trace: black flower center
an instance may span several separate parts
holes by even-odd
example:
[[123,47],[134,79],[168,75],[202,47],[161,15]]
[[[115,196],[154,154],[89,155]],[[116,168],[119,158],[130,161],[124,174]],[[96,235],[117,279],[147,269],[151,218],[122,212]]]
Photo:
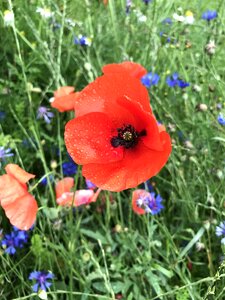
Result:
[[118,135],[111,138],[111,145],[116,148],[117,147],[122,146],[126,148],[127,149],[132,148],[138,144],[139,137],[144,136],[146,136],[146,130],[143,130],[139,132],[138,133],[132,125],[125,125],[121,128],[119,128],[117,129]]

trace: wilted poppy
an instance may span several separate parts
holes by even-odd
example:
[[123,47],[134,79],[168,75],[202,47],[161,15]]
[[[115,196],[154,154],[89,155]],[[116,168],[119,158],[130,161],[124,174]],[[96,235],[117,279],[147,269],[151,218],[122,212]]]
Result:
[[65,129],[65,141],[68,152],[76,163],[83,165],[82,175],[101,188],[112,191],[120,191],[126,189],[135,187],[158,173],[165,164],[171,152],[171,143],[169,135],[165,132],[165,128],[157,123],[150,106],[148,92],[138,79],[128,73],[118,72],[108,73],[98,78],[81,91],[75,102],[76,118],[68,122]]
[[148,74],[147,73],[146,69],[142,66],[140,64],[128,61],[123,62],[118,64],[114,64],[116,63],[105,65],[102,69],[103,73],[106,74],[118,73],[122,73],[126,76],[127,75],[129,75],[138,79],[141,79],[144,75]]
[[74,192],[71,191],[73,186],[74,186],[74,179],[70,177],[66,177],[59,181],[58,181],[55,188],[56,192],[56,203],[62,206],[70,206],[72,205],[77,207],[78,206],[86,204],[86,205],[97,200],[98,195],[100,191],[100,189],[98,189],[96,193],[92,190],[78,190]]
[[57,109],[59,112],[63,112],[67,111],[74,110],[74,101],[79,92],[74,93],[74,87],[70,86],[65,86],[60,88],[54,92],[54,96],[51,100],[50,102],[52,107]]
[[6,215],[9,219],[11,224],[15,226],[21,230],[27,230],[34,224],[38,207],[35,199],[28,191],[26,183],[28,180],[35,177],[35,175],[28,173],[15,164],[8,164],[5,168],[7,174],[0,176],[0,204],[4,210]]

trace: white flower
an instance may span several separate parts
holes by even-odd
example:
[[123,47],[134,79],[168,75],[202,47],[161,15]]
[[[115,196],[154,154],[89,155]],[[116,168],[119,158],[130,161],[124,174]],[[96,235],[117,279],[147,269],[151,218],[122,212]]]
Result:
[[53,12],[52,13],[50,9],[45,7],[46,8],[37,7],[36,12],[40,14],[43,18],[48,19],[52,17],[53,17],[54,13]]
[[143,23],[147,21],[147,17],[139,10],[134,10],[135,15],[136,14],[138,22]]
[[176,21],[183,22],[184,22],[185,18],[184,16],[180,15],[179,16],[176,12],[175,14],[174,12],[173,17]]
[[6,10],[5,12],[4,10],[4,25],[7,26],[12,26],[14,23],[14,15],[13,11]]
[[41,289],[38,293],[38,297],[43,300],[47,300],[48,299],[46,291],[42,290]]
[[76,25],[75,21],[71,20],[73,19],[67,18],[66,17],[65,22],[66,24],[71,27],[75,27]]
[[216,41],[210,40],[209,42],[205,47],[206,52],[211,55],[215,54],[216,47],[215,42]]
[[147,21],[147,17],[144,15],[142,14],[138,16],[138,22],[143,23]]
[[192,12],[188,10],[187,12],[186,10],[185,17],[184,23],[186,24],[190,24],[189,25],[193,24],[195,20]]
[[185,16],[181,15],[179,15],[176,13],[173,14],[173,17],[176,21],[181,22],[185,24],[189,24],[189,25],[193,24],[195,20],[192,12],[191,11],[187,11],[185,14]]
[[185,16],[184,24],[185,22],[185,24],[189,24],[189,25],[193,24],[195,20],[193,16]]

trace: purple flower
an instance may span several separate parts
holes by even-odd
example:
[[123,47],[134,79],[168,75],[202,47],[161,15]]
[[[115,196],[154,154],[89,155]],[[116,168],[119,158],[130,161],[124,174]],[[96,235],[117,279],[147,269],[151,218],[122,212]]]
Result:
[[12,148],[7,148],[6,150],[4,146],[0,146],[0,160],[5,160],[6,157],[10,157],[15,155],[12,153],[10,153],[11,149]]
[[220,125],[225,126],[225,118],[221,112],[218,116],[217,120]]
[[142,84],[148,88],[153,85],[157,85],[160,78],[161,77],[157,74],[156,73],[154,74],[151,72],[147,73],[149,74],[144,75],[141,79]]
[[42,106],[41,105],[38,109],[37,114],[37,119],[39,119],[43,118],[46,123],[49,124],[51,122],[51,118],[55,117],[54,116],[54,115],[50,110],[49,108]]
[[15,254],[17,248],[23,248],[24,244],[27,243],[28,239],[28,236],[27,231],[20,230],[14,226],[13,225],[13,230],[10,234],[6,234],[3,238],[1,242],[1,244],[5,249],[5,253],[7,253],[11,255]]
[[148,213],[152,213],[150,214],[155,215],[159,213],[164,207],[161,203],[163,199],[162,199],[160,195],[155,196],[155,193],[153,192],[151,192],[149,196],[145,197],[140,197],[142,198],[137,199],[137,205],[142,208]]
[[218,16],[217,12],[215,11],[208,10],[206,11],[202,14],[202,19],[209,21],[210,21]]
[[53,279],[54,275],[53,273],[44,271],[32,271],[29,276],[29,280],[34,280],[37,282],[32,286],[32,290],[35,292],[38,292],[39,289],[45,291],[52,285],[52,283],[47,281],[49,279]]
[[78,45],[85,46],[90,46],[91,44],[91,38],[86,37],[86,36],[81,35],[77,35],[79,36],[74,38],[74,43]]
[[183,89],[184,88],[189,86],[190,84],[186,82],[182,81],[184,80],[179,79],[179,77],[178,73],[174,73],[172,76],[168,76],[166,79],[166,82],[169,87],[173,87],[178,86]]
[[171,25],[172,23],[172,19],[168,17],[169,18],[165,18],[162,22],[164,24],[166,24]]
[[96,187],[97,186],[90,181],[91,180],[85,179],[86,185],[87,188],[90,189],[95,189]]
[[132,1],[130,0],[126,0],[126,14],[129,14],[131,5],[132,5]]
[[153,0],[143,0],[143,2],[147,5]]
[[[220,226],[216,226],[216,235],[219,236],[225,236],[225,225],[225,221],[223,222],[222,222],[218,225]],[[225,237],[221,240],[222,245],[223,244],[225,244]]]

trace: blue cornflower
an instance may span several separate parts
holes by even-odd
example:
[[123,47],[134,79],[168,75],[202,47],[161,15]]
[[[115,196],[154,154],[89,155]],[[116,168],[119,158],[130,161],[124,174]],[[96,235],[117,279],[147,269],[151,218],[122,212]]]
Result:
[[37,293],[39,289],[45,291],[52,285],[52,283],[47,281],[49,279],[53,279],[54,275],[53,273],[45,271],[32,271],[29,276],[29,280],[34,280],[37,282],[32,286],[32,290]]
[[0,111],[0,121],[4,120],[6,116],[6,113],[4,111]]
[[54,177],[51,173],[50,175],[43,178],[40,183],[41,185],[46,186],[48,182],[47,178],[48,176],[51,183],[54,181]]
[[78,45],[85,46],[90,46],[92,41],[91,38],[86,37],[86,36],[81,35],[77,35],[79,36],[74,38],[74,43]]
[[143,1],[146,5],[150,3],[152,0],[143,0]]
[[38,109],[37,114],[37,119],[43,118],[46,123],[49,124],[51,122],[51,118],[55,117],[54,116],[54,115],[50,110],[49,108],[42,106],[41,105]]
[[77,172],[77,164],[75,164],[72,160],[68,162],[64,162],[62,165],[63,173],[64,176],[72,176],[76,174]]
[[26,231],[20,230],[14,226],[13,229],[13,230],[10,234],[6,234],[3,238],[1,242],[1,244],[5,249],[5,253],[7,253],[11,255],[15,254],[17,248],[23,248],[24,244],[27,243],[28,239],[28,235]]
[[180,88],[184,88],[190,86],[190,84],[186,82],[185,82],[182,80],[178,80],[178,85]]
[[172,19],[168,17],[169,18],[165,18],[162,22],[164,24],[166,24],[171,25],[172,23]]
[[209,21],[210,21],[218,16],[217,12],[215,11],[208,10],[206,11],[202,14],[202,19]]
[[85,179],[86,185],[87,188],[90,189],[95,189],[96,187],[97,186],[90,181],[91,180]]
[[137,201],[137,205],[142,208],[147,212],[145,213],[152,213],[150,214],[155,215],[159,213],[164,207],[161,203],[163,199],[162,199],[160,195],[155,196],[155,193],[153,192],[152,191],[149,195],[149,196],[140,197]]
[[4,146],[0,146],[0,160],[4,160],[6,157],[10,157],[15,155],[12,153],[10,153],[11,149],[12,148],[7,148],[6,150]]
[[166,79],[166,82],[169,87],[173,87],[178,86],[181,88],[184,88],[190,85],[189,83],[182,81],[184,80],[179,79],[179,77],[178,73],[174,73],[172,76],[168,76]]
[[149,73],[145,75],[141,78],[141,82],[144,83],[142,84],[148,88],[153,85],[157,85],[160,78],[160,76],[159,75],[155,73],[149,72]]
[[221,112],[218,116],[217,120],[220,125],[225,126],[225,118],[223,114]]
[[[225,236],[225,225],[225,221],[223,222],[222,222],[218,225],[220,226],[216,226],[216,235],[219,236]],[[225,244],[225,237],[221,240],[222,245],[223,244]]]

